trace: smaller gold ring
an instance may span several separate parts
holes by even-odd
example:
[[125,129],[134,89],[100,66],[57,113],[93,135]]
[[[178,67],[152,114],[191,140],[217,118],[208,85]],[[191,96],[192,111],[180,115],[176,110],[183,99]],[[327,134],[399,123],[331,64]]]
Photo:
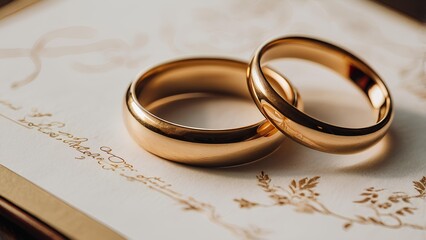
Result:
[[[257,50],[250,64],[247,78],[250,91],[256,104],[266,118],[270,120],[279,130],[294,140],[304,145],[317,150],[333,153],[351,153],[360,151],[369,147],[381,139],[386,133],[392,121],[393,115],[393,110],[391,96],[384,82],[374,70],[357,57],[343,49],[326,42],[306,37],[284,37],[266,43]],[[304,113],[287,102],[269,82],[264,73],[264,65],[269,61],[280,58],[292,58],[303,59],[318,63],[333,70],[356,85],[367,97],[377,117],[377,121],[374,125],[362,128],[348,128],[336,126],[322,122]]]
[[[218,130],[195,128],[172,123],[153,114],[148,110],[153,106],[166,99],[189,94],[213,94],[240,97],[252,101],[246,82],[247,63],[233,60],[212,58],[199,58],[174,61],[160,65],[149,70],[140,76],[130,85],[125,96],[124,107],[124,116],[127,128],[136,142],[148,151],[160,157],[182,163],[203,166],[226,166],[244,164],[261,158],[273,152],[281,143],[284,137],[270,122],[265,119],[255,124],[238,128]],[[275,72],[269,69],[265,69],[265,74],[271,82],[280,82],[281,92],[291,104],[297,107],[301,107],[298,93],[287,81]]]

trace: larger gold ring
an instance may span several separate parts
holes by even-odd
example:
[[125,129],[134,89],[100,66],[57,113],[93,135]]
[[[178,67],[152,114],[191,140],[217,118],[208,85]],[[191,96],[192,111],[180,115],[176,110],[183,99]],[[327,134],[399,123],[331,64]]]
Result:
[[[252,125],[231,129],[215,130],[195,128],[179,125],[160,118],[149,111],[150,106],[169,97],[195,93],[222,94],[245,98],[251,101],[251,97],[246,84],[247,63],[225,59],[203,58],[201,59],[190,59],[171,62],[156,67],[139,76],[129,87],[125,97],[124,106],[124,116],[126,124],[130,133],[137,142],[149,152],[166,159],[187,164],[205,166],[225,166],[242,164],[259,159],[273,152],[280,144],[284,137],[269,121],[265,120]],[[286,97],[290,104],[296,107],[301,107],[297,92],[285,79],[270,69],[264,69],[265,76],[272,82],[279,82],[279,92]]]
[[[321,151],[335,153],[351,153],[365,149],[377,142],[383,137],[390,126],[393,117],[392,102],[389,92],[385,84],[375,71],[360,59],[348,52],[331,44],[314,39],[303,37],[285,37],[268,42],[257,50],[250,64],[247,78],[250,91],[258,107],[264,115],[268,119],[280,130],[285,134],[298,142],[307,146]],[[377,121],[374,125],[362,128],[348,128],[335,126],[320,121],[302,112],[282,98],[265,76],[264,65],[269,61],[280,58],[295,58],[309,60],[326,66],[354,83],[367,97],[377,116]]]

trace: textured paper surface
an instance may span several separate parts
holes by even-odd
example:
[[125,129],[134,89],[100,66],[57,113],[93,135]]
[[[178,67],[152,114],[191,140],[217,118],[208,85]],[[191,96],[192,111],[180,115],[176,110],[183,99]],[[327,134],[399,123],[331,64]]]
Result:
[[[424,60],[424,27],[369,2],[351,1],[214,1],[167,1],[153,2],[133,1],[125,4],[118,1],[43,1],[31,8],[0,21],[0,163],[28,179],[71,205],[130,238],[251,239],[311,239],[319,236],[330,239],[426,239],[426,203],[424,192],[426,169],[425,145],[426,119]],[[188,167],[162,160],[144,151],[129,136],[122,120],[122,99],[128,85],[138,73],[162,62],[184,57],[213,55],[248,60],[256,47],[269,38],[293,34],[302,34],[328,40],[349,50],[367,61],[386,80],[395,102],[395,118],[388,137],[372,148],[356,155],[332,155],[311,150],[286,140],[278,151],[261,161],[245,166],[226,169],[209,169]],[[325,75],[313,79],[303,67],[293,66],[287,73],[301,91],[307,110],[330,121],[357,123],[365,112],[356,100],[359,95],[348,83],[332,81]],[[218,121],[236,123],[228,115],[216,115]],[[248,112],[238,112],[237,117],[252,117]]]

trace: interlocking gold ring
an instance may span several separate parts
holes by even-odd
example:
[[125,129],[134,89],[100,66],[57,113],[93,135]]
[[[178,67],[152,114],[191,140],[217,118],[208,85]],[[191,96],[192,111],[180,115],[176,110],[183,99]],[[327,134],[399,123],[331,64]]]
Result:
[[[278,129],[291,138],[304,145],[321,151],[333,153],[350,153],[360,151],[367,148],[377,142],[383,137],[390,126],[393,116],[393,110],[391,96],[385,84],[376,72],[360,59],[345,50],[331,44],[314,39],[303,37],[284,37],[269,42],[259,48],[255,53],[248,70],[248,83],[250,91],[258,107],[266,118],[270,120]],[[307,60],[321,64],[331,69],[352,82],[368,97],[369,102],[377,115],[377,121],[374,125],[362,128],[348,128],[331,125],[320,121],[302,112],[280,96],[271,84],[265,74],[264,65],[269,61],[281,58],[295,58]]]
[[[246,82],[246,75],[248,64],[238,61],[225,59],[207,58],[200,58],[175,61],[163,64],[152,69],[141,75],[130,85],[125,96],[124,107],[124,116],[127,127],[136,142],[150,152],[165,159],[187,164],[203,166],[225,166],[242,164],[259,159],[273,152],[281,143],[284,136],[272,125],[266,119],[253,125],[230,129],[215,130],[195,128],[179,125],[160,118],[149,111],[150,105],[169,97],[195,93],[219,94],[240,97],[247,99],[251,99]],[[264,67],[263,71],[268,81],[280,86],[278,92],[283,95],[292,106],[301,107],[297,91],[282,77],[270,69]]]

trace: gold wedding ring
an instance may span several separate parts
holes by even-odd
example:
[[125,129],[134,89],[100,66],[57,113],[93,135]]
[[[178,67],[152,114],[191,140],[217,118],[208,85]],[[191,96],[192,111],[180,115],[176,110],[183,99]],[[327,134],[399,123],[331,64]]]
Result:
[[[188,127],[173,123],[156,116],[149,111],[151,107],[171,98],[191,94],[212,94],[232,96],[252,100],[246,82],[247,63],[233,60],[212,58],[201,58],[175,61],[164,64],[151,69],[136,79],[127,90],[124,103],[124,116],[127,127],[136,142],[150,152],[165,159],[187,164],[203,166],[225,166],[242,164],[259,159],[273,152],[282,142],[284,135],[266,120],[247,126],[232,129],[214,130]],[[283,96],[290,105],[296,108],[302,108],[297,91],[281,76],[269,68],[263,68],[263,73],[268,82],[276,86],[277,92]]]
[[[270,120],[278,129],[291,138],[304,145],[321,151],[333,153],[350,153],[360,151],[369,147],[381,139],[389,128],[393,117],[393,113],[391,97],[385,84],[375,71],[360,59],[348,52],[331,44],[314,39],[303,37],[285,37],[268,42],[257,50],[250,64],[248,72],[248,83],[250,91],[256,104],[266,118]],[[321,64],[333,70],[356,85],[367,97],[377,117],[377,121],[374,125],[362,128],[348,128],[331,125],[320,121],[306,114],[294,107],[292,103],[283,98],[266,76],[264,66],[267,62],[282,58],[295,58],[307,60]]]

